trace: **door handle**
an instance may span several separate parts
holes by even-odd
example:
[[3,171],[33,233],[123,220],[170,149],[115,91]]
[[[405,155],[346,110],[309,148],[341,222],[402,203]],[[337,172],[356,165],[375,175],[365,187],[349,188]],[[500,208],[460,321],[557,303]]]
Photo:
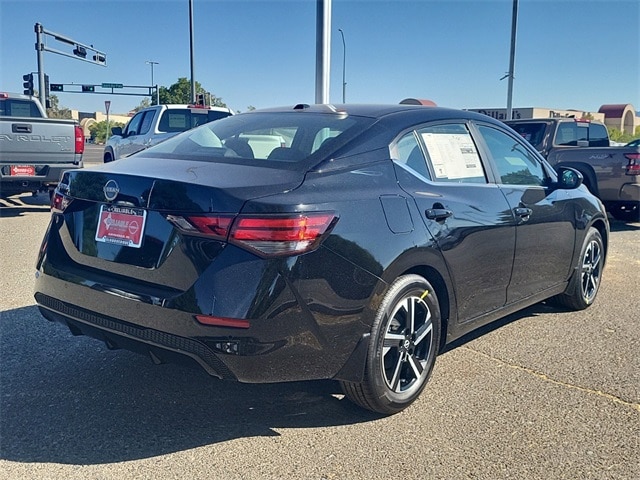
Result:
[[453,215],[453,211],[443,208],[433,208],[425,210],[425,214],[428,219],[438,221],[442,221],[449,217]]
[[30,124],[12,124],[12,133],[32,133],[32,125]]
[[533,211],[529,208],[525,207],[517,207],[513,210],[516,216],[521,218],[522,220],[526,222],[529,218]]

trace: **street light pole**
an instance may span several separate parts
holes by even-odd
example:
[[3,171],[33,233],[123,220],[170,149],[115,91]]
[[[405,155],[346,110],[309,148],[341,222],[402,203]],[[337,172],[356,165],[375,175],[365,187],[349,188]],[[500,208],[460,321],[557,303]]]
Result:
[[516,38],[517,22],[518,4],[518,0],[513,0],[512,17],[511,39],[509,73],[507,74],[508,78],[508,84],[507,105],[506,116],[507,120],[512,120],[513,113],[512,112],[513,85],[514,79],[515,60]]
[[191,88],[191,102],[189,103],[196,104],[196,88],[195,84],[194,61],[194,41],[193,18],[193,0],[189,0],[189,19],[190,41],[190,58]]
[[159,63],[160,62],[150,61],[146,61],[145,63],[151,66],[151,86],[156,88],[156,104],[160,105],[159,104],[159,91],[157,87],[154,83],[154,65],[158,65]]
[[346,50],[346,46],[343,29],[338,29],[341,34],[343,46],[343,55],[342,78],[342,104],[346,103]]

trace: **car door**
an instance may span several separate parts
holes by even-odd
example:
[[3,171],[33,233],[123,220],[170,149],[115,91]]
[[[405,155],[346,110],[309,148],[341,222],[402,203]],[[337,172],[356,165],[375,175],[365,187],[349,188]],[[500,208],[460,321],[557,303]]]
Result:
[[567,191],[553,188],[554,175],[543,162],[540,156],[523,141],[510,133],[495,126],[478,124],[477,129],[488,152],[498,184],[515,216],[517,223],[515,257],[512,277],[508,291],[508,304],[538,294],[566,280],[569,276],[574,249],[576,213]]
[[[121,158],[135,153],[145,148],[144,143],[144,138],[142,134],[141,128],[143,124],[148,125],[149,122],[144,122],[144,118],[147,116],[152,119],[154,112],[152,111],[143,111],[136,114],[128,123],[123,133],[123,138],[120,144],[120,148],[116,158]],[[149,128],[147,125],[147,132]]]
[[462,121],[425,126],[407,133],[392,146],[392,157],[402,166],[397,175],[402,188],[414,198],[422,219],[441,250],[452,278],[457,307],[458,322],[463,323],[504,306],[512,269],[515,246],[515,221],[505,197],[497,185],[488,181],[487,173],[466,123]]

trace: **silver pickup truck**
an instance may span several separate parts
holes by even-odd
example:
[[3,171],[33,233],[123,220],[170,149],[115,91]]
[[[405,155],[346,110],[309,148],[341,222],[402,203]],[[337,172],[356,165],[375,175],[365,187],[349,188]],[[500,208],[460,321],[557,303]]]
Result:
[[0,196],[4,197],[27,192],[35,192],[50,189],[56,185],[63,171],[69,169],[83,167],[84,137],[82,130],[74,120],[48,119],[39,101],[34,97],[19,94],[0,92]]
[[584,178],[583,182],[592,193],[599,197],[609,212],[616,219],[626,221],[640,221],[640,147],[620,147],[610,146],[608,132],[605,126],[598,122],[567,118],[543,118],[506,121],[505,123],[530,142],[547,160],[553,166],[562,166],[571,167],[581,172]]
[[234,113],[229,109],[222,107],[196,106],[191,105],[166,104],[147,107],[137,112],[133,118],[128,122],[125,128],[117,127],[112,128],[112,135],[106,143],[103,155],[103,159],[105,163],[128,156],[152,146],[177,134],[208,122],[229,116]]

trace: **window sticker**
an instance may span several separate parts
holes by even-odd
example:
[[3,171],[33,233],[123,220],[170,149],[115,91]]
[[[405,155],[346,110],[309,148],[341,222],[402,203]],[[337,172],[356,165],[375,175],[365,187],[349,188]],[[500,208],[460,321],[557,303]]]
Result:
[[474,144],[469,134],[451,133],[435,133],[423,132],[421,134],[426,146],[434,168],[437,179],[462,179],[474,177],[484,177],[484,173],[481,162]]
[[187,127],[187,123],[186,116],[183,114],[173,114],[169,113],[168,118],[169,116],[169,128],[173,129],[176,128],[181,128],[186,129]]
[[11,116],[22,117],[31,117],[31,107],[29,103],[23,102],[13,102],[10,104],[11,108]]

